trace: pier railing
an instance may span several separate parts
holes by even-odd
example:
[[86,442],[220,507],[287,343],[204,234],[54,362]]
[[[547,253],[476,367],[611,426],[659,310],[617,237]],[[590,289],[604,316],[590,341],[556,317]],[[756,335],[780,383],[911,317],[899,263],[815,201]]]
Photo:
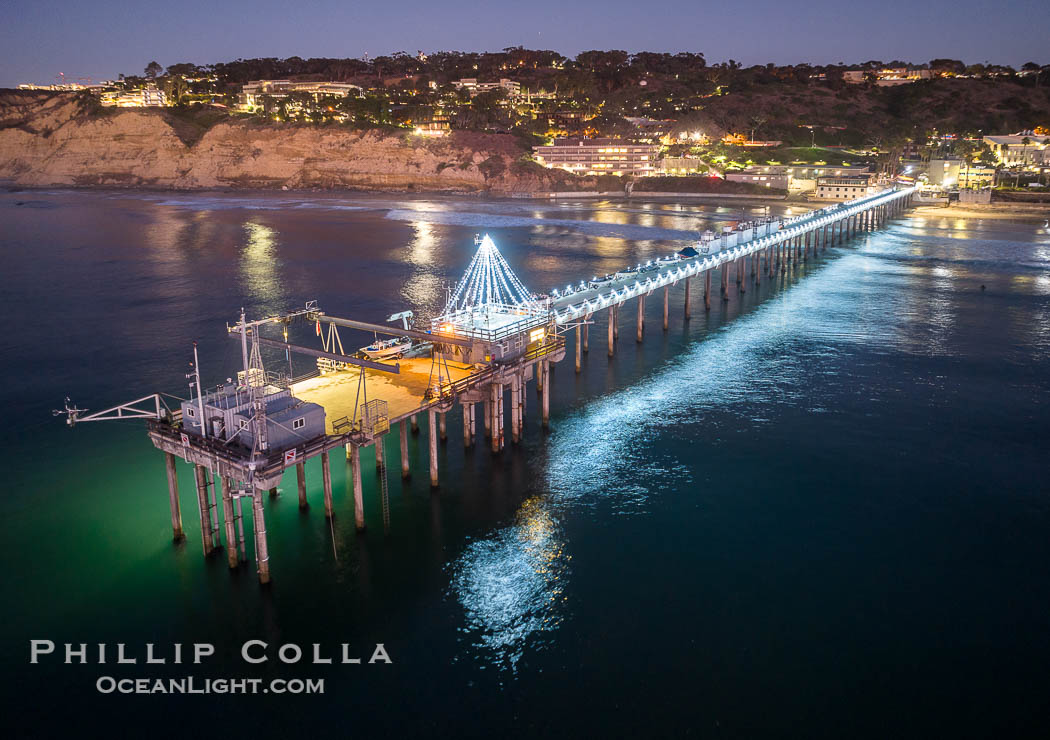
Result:
[[[552,310],[556,323],[563,324],[586,316],[641,295],[646,295],[661,287],[675,284],[680,280],[689,278],[741,258],[789,241],[809,231],[830,225],[870,209],[910,195],[917,189],[910,187],[880,193],[818,210],[797,218],[787,220],[780,230],[769,235],[755,238],[748,242],[702,258],[694,258],[685,263],[654,273],[643,281],[637,280],[632,284],[598,293],[581,301],[559,308],[555,306]],[[569,299],[565,297],[556,303]]]

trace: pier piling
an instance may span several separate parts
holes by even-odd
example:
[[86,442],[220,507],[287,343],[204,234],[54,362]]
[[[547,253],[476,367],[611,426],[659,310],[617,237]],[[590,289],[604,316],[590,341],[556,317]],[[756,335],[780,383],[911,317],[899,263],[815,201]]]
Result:
[[363,496],[362,475],[360,457],[360,446],[351,444],[350,449],[349,463],[351,470],[353,495],[354,499],[355,523],[357,531],[363,531],[365,527],[363,500]]
[[401,469],[402,478],[406,479],[410,477],[410,470],[408,450],[408,430],[407,421],[402,419],[399,425],[399,437],[400,447]]
[[[575,345],[575,371],[577,374],[581,372],[582,366],[582,330],[580,325],[577,325],[575,329],[576,338]],[[512,394],[516,394],[516,384],[512,384]],[[517,406],[516,399],[512,405]]]
[[333,515],[332,494],[332,488],[329,457],[329,453],[325,451],[321,453],[322,474],[323,480],[323,491],[325,512],[325,516],[330,519]]
[[637,304],[637,342],[641,343],[643,341],[644,331],[644,318],[645,294],[638,295]]
[[235,528],[235,518],[232,494],[232,479],[224,476],[221,480],[222,488],[223,515],[228,565],[232,570],[238,566],[238,558]]
[[177,474],[175,462],[175,456],[169,452],[165,452],[166,469],[169,492],[169,499],[173,536],[173,541],[178,542],[185,538],[183,527],[178,488]]
[[662,326],[664,332],[668,331],[669,327],[669,286],[664,286],[663,297],[663,321]]
[[299,462],[296,466],[297,484],[298,492],[299,508],[302,510],[308,509],[308,505],[306,495],[305,462]]
[[202,535],[203,552],[206,557],[210,555],[213,549],[211,513],[208,497],[208,472],[206,468],[200,465],[194,465],[195,479],[199,506]]
[[270,580],[270,572],[266,530],[261,489],[255,489],[252,496],[253,512],[253,526],[256,552],[257,570],[260,584],[268,584]]

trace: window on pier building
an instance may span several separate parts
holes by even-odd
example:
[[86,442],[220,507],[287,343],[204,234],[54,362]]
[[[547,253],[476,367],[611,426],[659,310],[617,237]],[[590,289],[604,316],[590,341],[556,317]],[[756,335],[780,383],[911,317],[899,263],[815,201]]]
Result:
[[305,425],[305,419],[306,418],[302,417],[294,420],[292,426],[293,430],[297,430],[303,428]]

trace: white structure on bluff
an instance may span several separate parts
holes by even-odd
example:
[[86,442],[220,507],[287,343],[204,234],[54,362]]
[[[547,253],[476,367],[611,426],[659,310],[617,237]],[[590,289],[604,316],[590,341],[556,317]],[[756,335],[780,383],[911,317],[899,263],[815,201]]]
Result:
[[262,106],[264,97],[279,99],[288,98],[291,93],[305,93],[311,95],[316,102],[323,96],[344,97],[361,95],[361,87],[349,83],[324,81],[259,80],[244,84],[238,99],[238,107],[249,110]]
[[100,101],[103,106],[112,107],[164,107],[167,103],[165,92],[153,85],[148,85],[140,89],[125,91],[108,91],[100,93]]
[[[999,162],[1006,166],[1025,165],[1050,166],[1050,135],[1036,134],[1030,130],[1010,135],[991,135],[983,137],[983,142],[991,148]],[[1023,143],[1027,138],[1028,144]]]
[[636,143],[618,139],[557,139],[550,145],[533,147],[534,157],[547,168],[561,168],[573,173],[590,175],[607,174],[621,175],[626,174],[649,175],[656,172],[661,145]]
[[859,175],[835,177],[821,177],[817,179],[816,189],[812,199],[819,200],[832,200],[843,201],[861,198],[872,194],[876,191],[871,174],[865,175]]
[[522,94],[520,83],[506,78],[502,78],[497,82],[480,82],[475,78],[464,78],[451,83],[456,89],[465,90],[472,98],[481,93],[501,90],[505,90],[509,99],[513,99],[520,98]]

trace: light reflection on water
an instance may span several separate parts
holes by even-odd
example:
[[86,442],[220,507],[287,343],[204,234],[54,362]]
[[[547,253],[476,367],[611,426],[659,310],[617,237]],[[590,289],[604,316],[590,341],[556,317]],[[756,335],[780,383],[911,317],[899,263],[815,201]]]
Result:
[[282,309],[284,299],[281,275],[281,262],[277,257],[278,235],[275,230],[256,221],[249,221],[243,224],[247,239],[241,251],[240,260],[241,279],[246,292],[269,310],[276,311]]
[[554,515],[549,497],[533,497],[523,503],[512,525],[502,529],[492,537],[470,543],[453,567],[451,589],[465,611],[465,625],[460,631],[494,666],[514,670],[528,643],[535,644],[543,634],[554,631],[563,620],[564,585],[569,573],[570,556],[565,553],[559,525]]

